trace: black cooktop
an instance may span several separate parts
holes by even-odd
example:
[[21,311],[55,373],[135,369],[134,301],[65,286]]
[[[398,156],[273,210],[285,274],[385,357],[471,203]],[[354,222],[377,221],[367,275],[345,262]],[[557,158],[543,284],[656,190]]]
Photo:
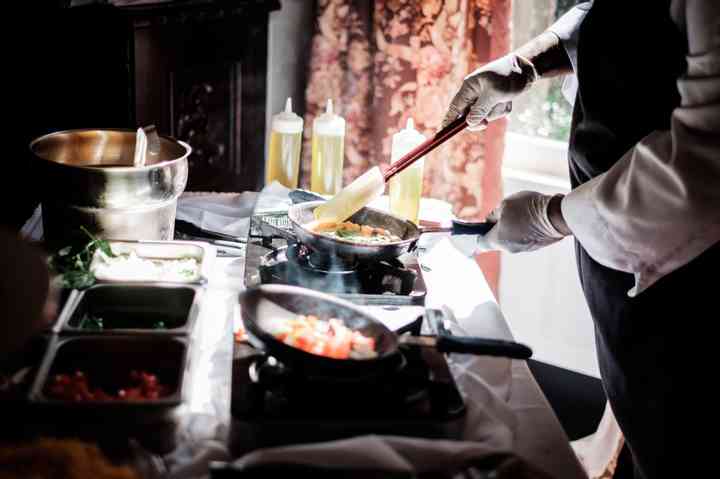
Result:
[[460,439],[460,419],[465,409],[463,400],[449,369],[444,355],[430,348],[403,347],[401,355],[393,366],[365,377],[319,377],[303,371],[295,371],[247,344],[236,345],[233,367],[232,412],[235,422],[232,433],[234,448],[240,447],[244,451],[262,447],[331,440],[365,434],[388,434],[435,438]]

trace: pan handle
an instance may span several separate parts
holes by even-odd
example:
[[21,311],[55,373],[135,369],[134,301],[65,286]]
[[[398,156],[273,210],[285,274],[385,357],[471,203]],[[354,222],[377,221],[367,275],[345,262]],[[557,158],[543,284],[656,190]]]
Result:
[[470,222],[457,219],[453,220],[451,235],[479,235],[483,236],[489,232],[491,228],[497,223],[488,221],[482,222]]
[[488,221],[482,222],[472,222],[456,219],[452,219],[452,226],[430,225],[421,227],[421,233],[436,233],[440,232],[445,233],[449,233],[452,235],[479,235],[483,236],[489,232],[490,230],[497,223]]
[[439,335],[437,338],[436,347],[438,351],[446,353],[464,353],[491,356],[497,356],[506,357],[514,359],[529,359],[533,353],[531,349],[526,345],[510,341],[483,338],[451,336],[447,335]]

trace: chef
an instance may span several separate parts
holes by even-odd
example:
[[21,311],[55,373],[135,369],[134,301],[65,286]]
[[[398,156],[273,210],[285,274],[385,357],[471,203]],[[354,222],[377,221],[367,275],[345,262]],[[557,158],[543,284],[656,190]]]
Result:
[[536,192],[520,192],[505,199],[491,215],[498,222],[485,237],[473,239],[476,251],[491,249],[514,253],[536,250],[572,234],[575,238],[579,276],[595,325],[600,371],[607,396],[633,457],[637,477],[648,479],[670,475],[672,461],[685,461],[681,452],[692,436],[682,429],[669,431],[670,419],[681,417],[676,426],[693,424],[706,407],[683,408],[678,400],[687,377],[702,371],[703,325],[716,308],[720,282],[712,280],[720,269],[720,20],[720,3],[716,0],[666,0],[626,2],[597,0],[576,6],[546,32],[513,53],[481,67],[466,78],[451,103],[444,125],[469,110],[467,122],[470,129],[483,129],[489,112],[500,104],[507,104],[539,78],[573,71],[576,88],[569,151],[572,191],[566,195],[547,196]]
[[40,249],[33,246],[22,240],[15,234],[0,227],[0,270],[2,274],[0,281],[0,358],[19,349],[27,339],[49,325],[57,315],[59,289],[52,283],[46,261]]

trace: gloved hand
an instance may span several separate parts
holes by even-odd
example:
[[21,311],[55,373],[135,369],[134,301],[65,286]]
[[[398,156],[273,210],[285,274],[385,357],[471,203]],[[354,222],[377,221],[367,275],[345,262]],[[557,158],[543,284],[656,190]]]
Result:
[[466,121],[470,130],[475,131],[483,129],[488,122],[506,115],[511,111],[513,99],[528,88],[536,79],[538,75],[532,63],[526,59],[516,54],[508,54],[476,70],[465,78],[459,90],[454,97],[443,120],[442,127],[446,126],[470,108],[468,116]]
[[571,233],[561,218],[555,218],[554,223],[550,219],[549,208],[551,201],[556,201],[558,214],[561,196],[551,196],[529,191],[523,191],[507,197],[488,217],[487,221],[496,222],[495,226],[484,236],[473,236],[463,235],[450,237],[453,244],[461,251],[469,256],[483,251],[498,250],[512,253],[528,251],[532,251],[554,243]]

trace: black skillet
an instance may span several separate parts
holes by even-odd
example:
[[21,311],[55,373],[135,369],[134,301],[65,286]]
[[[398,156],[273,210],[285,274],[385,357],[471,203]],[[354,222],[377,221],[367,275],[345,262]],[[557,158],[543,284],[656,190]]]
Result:
[[[295,286],[281,285],[263,285],[245,291],[239,295],[243,321],[251,343],[286,365],[297,369],[325,374],[360,373],[376,373],[393,364],[397,364],[401,345],[413,345],[423,347],[436,347],[439,351],[504,357],[527,360],[532,354],[531,349],[524,345],[510,341],[472,337],[461,337],[449,335],[423,336],[397,335],[382,323],[354,304],[324,293]],[[336,359],[310,353],[284,343],[268,332],[265,326],[272,316],[276,318],[281,315],[291,320],[297,314],[314,314],[322,319],[337,318],[350,328],[375,339],[377,357],[369,359]]]
[[[389,260],[414,250],[421,234],[441,232],[457,235],[485,235],[495,224],[490,222],[467,222],[455,219],[450,227],[420,228],[412,222],[383,211],[368,207],[363,208],[347,220],[358,224],[384,228],[400,238],[400,240],[378,244],[367,244],[331,237],[313,231],[305,226],[315,220],[313,210],[326,200],[297,202],[289,208],[288,215],[297,239],[310,248],[321,253],[349,257],[355,257],[363,261]],[[292,200],[312,197],[313,193],[297,190],[290,193]]]

